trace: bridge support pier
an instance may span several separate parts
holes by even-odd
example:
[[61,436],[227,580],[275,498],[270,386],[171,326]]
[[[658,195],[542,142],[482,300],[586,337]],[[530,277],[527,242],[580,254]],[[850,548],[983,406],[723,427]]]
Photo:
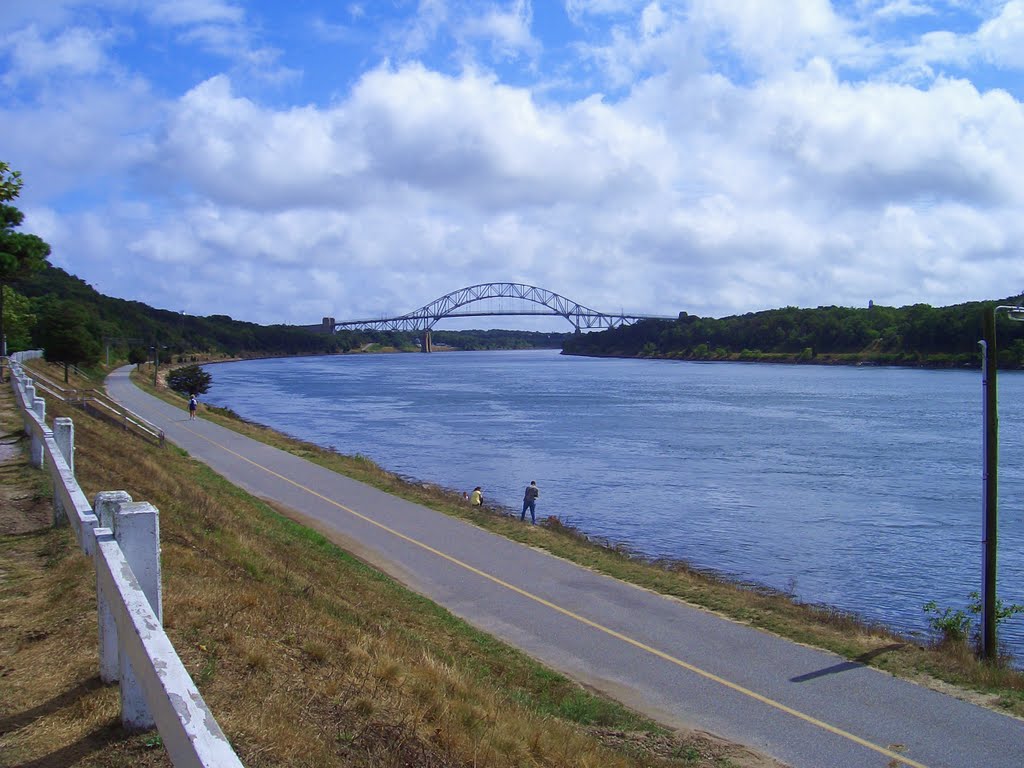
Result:
[[425,329],[422,336],[421,345],[421,351],[424,353],[428,353],[432,352],[432,344],[431,333],[430,329]]

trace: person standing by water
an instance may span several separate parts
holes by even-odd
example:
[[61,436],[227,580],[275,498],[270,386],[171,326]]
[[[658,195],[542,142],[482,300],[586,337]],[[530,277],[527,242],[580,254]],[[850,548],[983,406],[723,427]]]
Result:
[[473,506],[482,506],[482,490],[480,486],[474,488],[470,497],[470,504]]
[[531,515],[531,524],[536,525],[535,515],[536,501],[539,497],[539,489],[536,484],[536,481],[531,481],[530,485],[526,489],[524,495],[523,506],[521,516],[521,521],[525,521],[525,515],[528,508]]
[[197,405],[197,397],[195,394],[191,394],[189,400],[189,419],[193,421],[196,417]]

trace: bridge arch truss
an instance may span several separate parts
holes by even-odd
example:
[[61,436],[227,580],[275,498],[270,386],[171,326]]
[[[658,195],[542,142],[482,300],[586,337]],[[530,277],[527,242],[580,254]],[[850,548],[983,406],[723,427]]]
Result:
[[[449,317],[495,316],[505,315],[516,316],[532,315],[561,316],[570,322],[578,332],[584,329],[607,329],[629,324],[645,319],[673,319],[649,315],[611,314],[591,309],[546,289],[518,283],[492,282],[462,288],[445,295],[410,313],[394,317],[336,322],[333,330],[355,329],[418,332],[432,330],[439,320]],[[475,303],[494,298],[514,298],[534,303],[543,308],[535,311],[468,311],[463,308]]]

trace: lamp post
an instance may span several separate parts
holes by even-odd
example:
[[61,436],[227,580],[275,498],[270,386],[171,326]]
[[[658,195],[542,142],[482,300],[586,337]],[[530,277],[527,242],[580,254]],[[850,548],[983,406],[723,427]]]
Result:
[[982,350],[983,418],[984,429],[983,454],[983,503],[981,652],[982,659],[991,660],[997,656],[996,624],[997,620],[996,580],[997,568],[998,446],[997,367],[997,355],[995,319],[997,313],[1004,312],[1011,320],[1024,321],[1024,307],[1019,303],[1014,306],[986,307],[983,319],[983,340],[979,342]]

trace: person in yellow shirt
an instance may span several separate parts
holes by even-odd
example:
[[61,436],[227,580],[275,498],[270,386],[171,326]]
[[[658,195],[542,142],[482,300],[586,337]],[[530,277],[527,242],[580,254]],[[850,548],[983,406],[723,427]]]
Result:
[[470,504],[473,506],[482,506],[482,490],[480,486],[475,487],[470,496]]

